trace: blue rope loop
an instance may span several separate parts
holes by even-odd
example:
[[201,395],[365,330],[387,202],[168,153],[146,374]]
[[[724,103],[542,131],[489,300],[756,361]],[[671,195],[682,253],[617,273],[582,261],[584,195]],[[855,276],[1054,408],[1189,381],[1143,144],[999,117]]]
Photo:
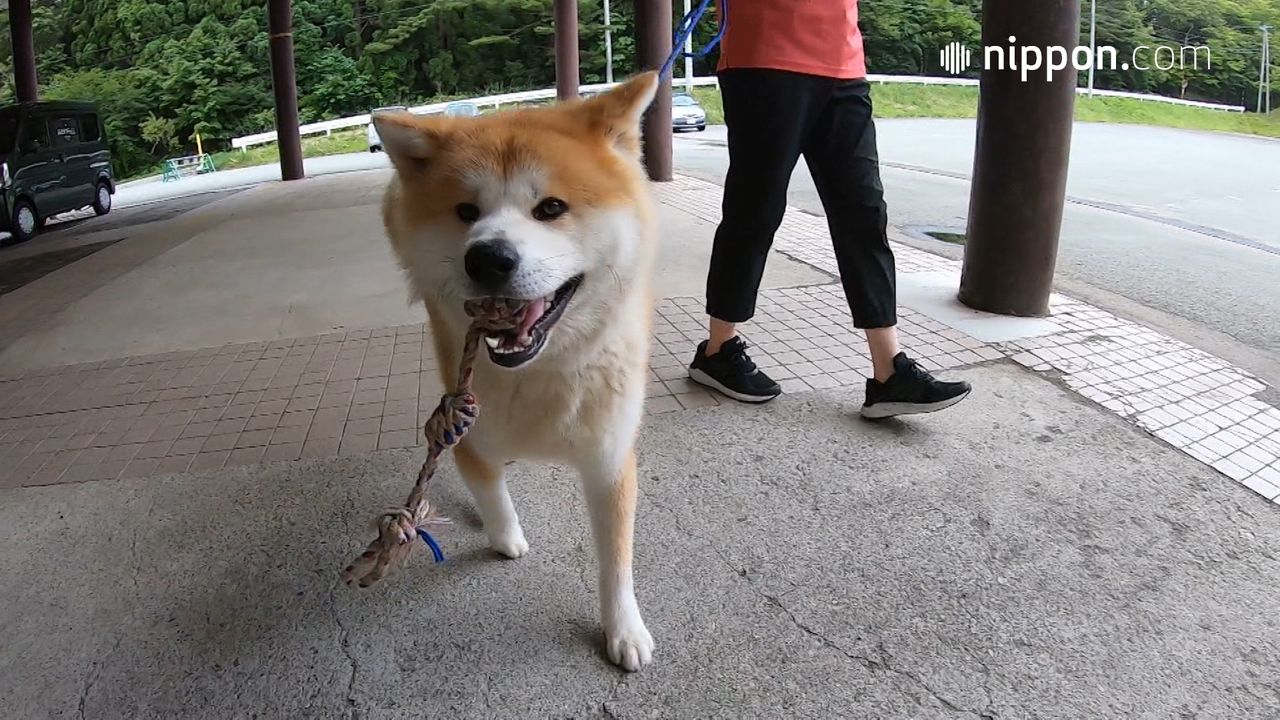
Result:
[[683,48],[686,41],[691,35],[708,10],[712,0],[701,0],[700,5],[682,18],[674,33],[672,51],[659,72],[660,77],[669,77],[676,60],[682,57],[691,57],[698,59],[705,57],[718,46],[725,32],[727,21],[728,0],[722,0],[722,14],[717,35],[702,48],[690,53],[684,53]]
[[445,560],[442,550],[435,539],[424,529],[420,527],[416,529],[418,534],[431,550],[433,554],[435,563],[440,563]]

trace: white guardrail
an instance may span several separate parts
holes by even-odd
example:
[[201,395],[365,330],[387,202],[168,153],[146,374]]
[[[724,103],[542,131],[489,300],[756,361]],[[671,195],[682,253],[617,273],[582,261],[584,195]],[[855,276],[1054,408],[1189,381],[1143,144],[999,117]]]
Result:
[[[556,88],[551,88],[456,100],[409,107],[408,112],[415,114],[430,114],[443,112],[449,104],[467,102],[480,107],[497,107],[507,104],[548,100],[556,97]],[[307,124],[298,126],[302,136],[321,134],[329,134],[334,130],[367,126],[371,117],[368,113],[359,115]],[[276,130],[232,139],[231,144],[233,148],[244,150],[251,146],[275,142],[277,138]],[[580,86],[581,93],[602,91],[614,87],[615,83]],[[718,80],[714,77],[693,78],[693,84],[698,86],[715,85]],[[683,79],[676,79],[679,86],[684,84]]]
[[[457,102],[468,102],[480,107],[496,108],[506,104],[551,100],[557,95],[553,88],[464,99],[410,107],[408,111],[415,114],[442,113],[448,105]],[[1233,112],[1243,112],[1245,107],[1179,99],[1157,95],[1095,89],[1093,95],[1159,102]],[[972,78],[958,78],[869,74],[867,78],[869,82],[965,86],[978,86],[979,80]],[[370,114],[364,114],[301,125],[299,129],[301,136],[328,134],[335,130],[367,126],[370,121]],[[231,139],[231,146],[243,151],[250,147],[275,142],[277,138],[276,130]],[[691,84],[698,86],[717,85],[716,77],[695,77]],[[597,92],[609,89],[611,84],[582,85],[580,92]],[[677,77],[674,82],[677,88],[685,84],[683,79]],[[1088,94],[1087,88],[1077,88],[1078,94]]]

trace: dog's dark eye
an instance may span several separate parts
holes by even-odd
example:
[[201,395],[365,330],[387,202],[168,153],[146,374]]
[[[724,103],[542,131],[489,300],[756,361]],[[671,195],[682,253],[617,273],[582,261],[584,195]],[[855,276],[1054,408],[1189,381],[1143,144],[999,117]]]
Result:
[[481,213],[479,207],[470,203],[461,203],[455,207],[456,216],[463,222],[469,224],[476,222],[479,218]]
[[533,217],[538,220],[544,222],[553,220],[559,217],[568,211],[568,206],[564,201],[554,197],[550,197],[542,200],[533,210]]

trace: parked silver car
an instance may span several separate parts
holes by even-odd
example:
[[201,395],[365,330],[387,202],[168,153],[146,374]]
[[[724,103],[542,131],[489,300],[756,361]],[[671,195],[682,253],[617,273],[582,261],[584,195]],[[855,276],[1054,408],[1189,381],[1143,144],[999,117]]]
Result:
[[367,129],[367,136],[369,152],[375,153],[383,150],[382,144],[376,129],[372,121],[372,115],[387,112],[406,112],[408,107],[399,105],[376,108],[370,112],[371,119]]
[[687,129],[702,131],[706,129],[706,113],[693,97],[687,94],[675,94],[672,99],[672,118],[673,130],[677,132]]
[[472,117],[480,115],[479,109],[474,103],[463,101],[452,102],[447,105],[444,111],[445,115],[455,116]]
[[[672,123],[673,131],[678,132],[689,129],[700,131],[706,130],[706,115],[705,111],[692,96],[684,93],[674,94],[672,100]],[[581,92],[581,99],[589,99],[601,94],[597,91]]]

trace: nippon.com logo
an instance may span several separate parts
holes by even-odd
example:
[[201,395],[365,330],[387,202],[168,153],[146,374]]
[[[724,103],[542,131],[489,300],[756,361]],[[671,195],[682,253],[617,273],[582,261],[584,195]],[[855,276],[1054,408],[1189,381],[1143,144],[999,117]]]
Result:
[[[1134,48],[1127,61],[1120,62],[1117,48],[1110,46],[1077,46],[1071,49],[1061,46],[1017,45],[1016,36],[1009,36],[1009,46],[985,46],[982,50],[982,66],[978,69],[1020,72],[1022,81],[1026,82],[1031,75],[1043,70],[1047,81],[1052,81],[1055,73],[1093,69],[1098,70],[1169,70],[1188,67],[1199,69],[1202,56],[1207,70],[1212,68],[1212,54],[1208,46],[1154,46],[1140,45]],[[970,48],[959,42],[952,42],[940,50],[940,63],[945,72],[958,76],[973,67],[974,55]]]

